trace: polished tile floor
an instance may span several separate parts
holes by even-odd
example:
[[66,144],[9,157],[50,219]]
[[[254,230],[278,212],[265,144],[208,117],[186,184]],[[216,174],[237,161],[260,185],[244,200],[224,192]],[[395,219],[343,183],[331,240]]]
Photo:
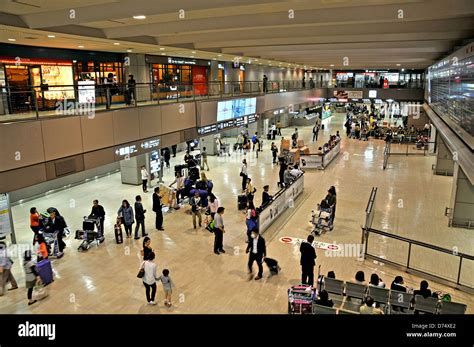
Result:
[[[36,206],[40,211],[52,206],[59,208],[73,230],[82,226],[82,217],[89,214],[92,200],[97,198],[106,210],[106,242],[98,247],[94,247],[86,253],[77,252],[78,241],[70,237],[64,258],[52,261],[57,280],[51,285],[48,298],[31,306],[27,305],[24,277],[18,258],[14,265],[14,273],[21,287],[0,298],[0,313],[285,313],[287,308],[287,288],[300,282],[299,251],[292,246],[280,242],[279,238],[285,236],[305,238],[311,230],[309,221],[312,208],[323,198],[328,187],[336,185],[338,201],[334,232],[318,237],[320,241],[351,245],[360,243],[365,209],[372,185],[379,188],[373,227],[409,238],[470,254],[474,253],[471,231],[447,227],[444,210],[450,198],[452,178],[432,175],[431,166],[435,161],[434,156],[390,157],[388,170],[382,171],[384,141],[375,140],[364,142],[343,137],[341,153],[325,171],[307,170],[305,178],[305,191],[295,202],[265,234],[268,256],[279,261],[283,271],[277,276],[269,277],[266,269],[262,281],[249,281],[246,267],[244,214],[237,211],[237,196],[240,191],[240,163],[245,155],[235,152],[229,157],[209,157],[211,171],[206,173],[215,185],[214,192],[227,209],[224,216],[227,232],[224,237],[225,254],[218,256],[212,253],[213,235],[203,229],[194,230],[187,207],[165,215],[164,232],[155,231],[151,208],[151,193],[144,197],[144,205],[148,212],[146,224],[157,258],[158,269],[168,268],[176,287],[173,293],[174,306],[170,308],[163,306],[163,289],[158,285],[159,306],[146,306],[144,286],[136,276],[140,262],[141,241],[127,240],[121,245],[116,245],[113,236],[113,220],[123,198],[133,202],[135,195],[142,194],[140,187],[121,184],[120,174],[114,174],[14,207],[13,212],[18,241],[25,245],[29,244],[32,234],[28,226],[29,207]],[[359,259],[353,255],[342,257],[331,256],[319,249],[317,261],[322,274],[334,270],[338,279],[351,280],[357,270],[364,270],[367,278],[374,271],[389,285],[396,275],[402,275],[407,285],[416,287],[422,278],[405,272],[386,263]],[[270,142],[265,141],[262,155],[257,159],[254,152],[246,155],[249,165],[248,170],[257,188],[256,203],[260,202],[262,186],[269,183],[271,193],[277,190],[278,167],[271,164]],[[413,248],[411,263],[450,279],[456,276],[457,267],[453,260]],[[406,248],[399,242],[383,237],[370,238],[369,251],[389,260],[399,259],[403,263],[406,258]],[[300,128],[300,136],[314,150],[338,129],[343,134],[344,115],[337,115],[325,121],[326,126],[317,144],[311,143],[311,127]],[[431,289],[450,292],[454,301],[468,303],[468,312],[474,313],[474,296],[430,280]],[[462,280],[473,285],[473,271],[465,271]],[[165,183],[172,183],[172,173],[170,169],[165,176]],[[182,160],[183,155],[179,152],[172,164]],[[290,136],[292,128],[284,129],[283,136]]]

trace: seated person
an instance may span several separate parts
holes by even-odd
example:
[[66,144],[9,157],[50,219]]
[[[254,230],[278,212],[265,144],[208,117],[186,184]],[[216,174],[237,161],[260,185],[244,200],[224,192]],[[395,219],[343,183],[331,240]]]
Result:
[[333,307],[334,305],[333,301],[329,298],[328,293],[327,291],[323,289],[323,290],[320,291],[319,296],[319,300],[318,298],[315,302],[315,304],[328,307]]
[[320,147],[319,146],[317,154],[321,155],[324,154],[323,149],[324,148]]
[[293,181],[294,180],[294,176],[291,173],[291,167],[288,167],[286,171],[284,173],[284,181],[285,187],[289,186]]
[[362,284],[362,285],[366,285],[365,276],[364,272],[362,271],[358,271],[355,276],[355,283]]
[[371,276],[369,284],[369,286],[379,287],[381,288],[385,288],[385,283],[379,277],[377,274],[373,273]]
[[390,289],[393,290],[401,292],[407,292],[407,288],[404,285],[404,281],[402,276],[396,276],[391,285]]
[[359,312],[362,314],[383,314],[383,312],[381,309],[377,308],[374,307],[374,301],[372,297],[371,296],[367,296],[365,300],[365,305],[361,306]]
[[426,298],[430,297],[432,294],[431,290],[427,288],[430,286],[426,280],[422,280],[420,284],[420,289],[414,291],[414,295],[420,295]]

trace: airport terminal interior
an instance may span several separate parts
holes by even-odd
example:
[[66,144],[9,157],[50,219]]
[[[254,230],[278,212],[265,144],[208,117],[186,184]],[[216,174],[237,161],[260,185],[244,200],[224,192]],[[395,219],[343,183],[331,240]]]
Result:
[[107,0],[0,0],[0,287],[0,314],[399,314],[474,314],[474,2],[466,0],[362,0],[358,1],[288,0],[191,1]]

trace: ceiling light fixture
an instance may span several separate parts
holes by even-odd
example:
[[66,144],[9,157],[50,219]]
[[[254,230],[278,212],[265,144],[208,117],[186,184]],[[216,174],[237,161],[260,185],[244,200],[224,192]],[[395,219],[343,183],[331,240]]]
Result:
[[165,48],[161,47],[160,46],[160,50],[165,50]]
[[14,42],[17,40],[13,38],[8,38],[8,41]]
[[217,60],[217,58],[213,58],[213,60]]
[[194,58],[196,56],[190,56],[190,58]]
[[134,18],[133,19],[141,20],[146,19],[146,16],[144,15],[136,15],[132,17]]
[[162,53],[160,54],[164,56],[165,54],[166,53]]
[[218,57],[221,57],[222,55],[223,54],[218,54]]
[[78,48],[84,48],[84,46],[83,45],[79,45]]
[[132,52],[132,49],[127,49],[127,52],[130,53]]
[[197,51],[192,51],[192,54],[195,54],[196,52]]
[[48,38],[55,38],[55,35],[47,35]]
[[117,46],[121,44],[117,42],[116,42],[112,43]]
[[330,64],[331,67],[334,67],[334,64]]
[[401,64],[396,64],[396,66],[401,66]]

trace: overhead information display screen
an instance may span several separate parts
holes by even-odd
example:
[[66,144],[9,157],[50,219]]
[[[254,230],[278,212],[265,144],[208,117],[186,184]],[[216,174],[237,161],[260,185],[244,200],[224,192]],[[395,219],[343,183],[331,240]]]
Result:
[[217,118],[217,122],[220,122],[232,119],[240,118],[247,115],[254,114],[256,111],[256,98],[245,98],[243,99],[237,99],[222,101],[218,102]]

